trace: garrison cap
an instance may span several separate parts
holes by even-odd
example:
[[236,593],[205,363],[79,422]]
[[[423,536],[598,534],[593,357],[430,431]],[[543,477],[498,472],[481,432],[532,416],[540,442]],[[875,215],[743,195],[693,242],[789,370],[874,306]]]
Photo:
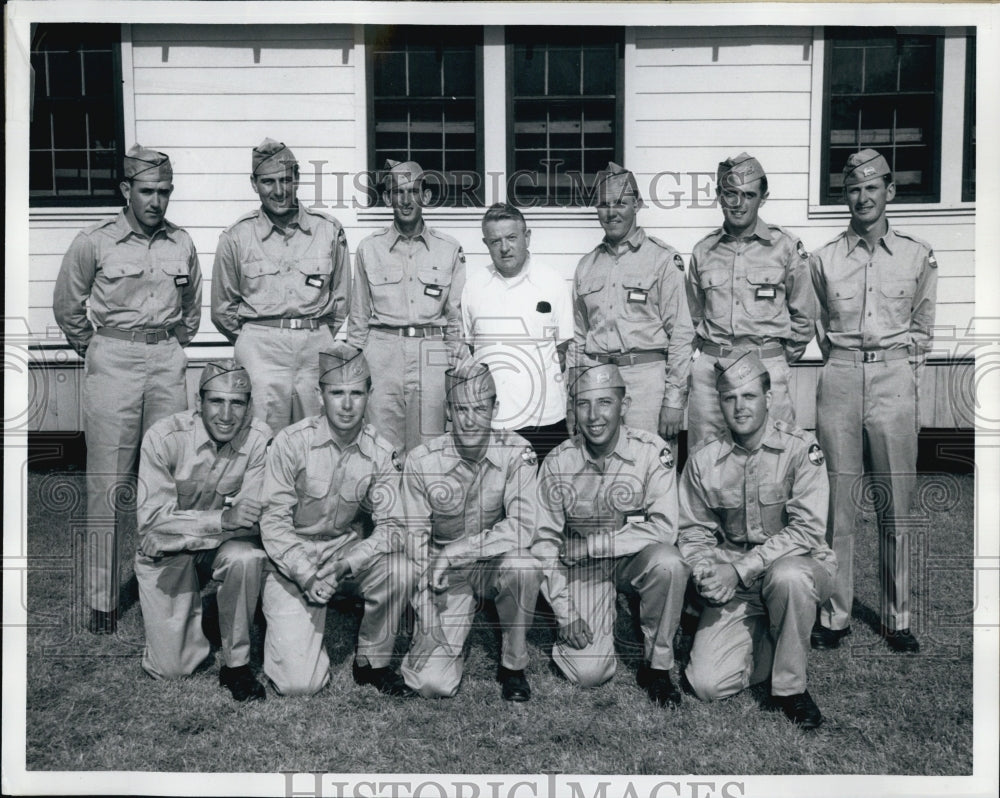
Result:
[[755,351],[748,351],[734,359],[719,360],[715,365],[717,390],[721,394],[734,390],[767,373],[766,368]]
[[282,172],[298,163],[292,151],[284,144],[266,137],[252,152],[252,176],[257,176]]
[[720,187],[729,188],[737,188],[765,176],[763,168],[757,159],[744,152],[719,163],[717,171],[717,180]]
[[210,390],[231,393],[251,393],[251,381],[248,373],[245,368],[233,359],[226,359],[208,362],[203,369],[199,383],[199,391]]
[[129,179],[137,179],[150,182],[171,181],[173,176],[172,166],[169,157],[164,153],[148,149],[137,143],[130,148],[124,158],[124,178]]
[[844,188],[869,181],[878,177],[892,174],[886,158],[873,149],[868,148],[850,155],[843,169]]
[[642,200],[634,174],[624,167],[613,162],[609,162],[606,168],[598,173],[596,181],[596,193],[598,202],[617,201],[630,194],[638,200]]
[[469,398],[484,398],[496,396],[496,389],[494,379],[487,365],[484,363],[470,358],[445,372],[445,382],[446,398],[451,402],[454,390],[459,389],[462,396]]
[[319,383],[324,384],[351,384],[367,380],[370,376],[370,368],[362,351],[344,342],[334,342],[328,350],[319,352]]
[[617,365],[611,364],[601,364],[579,369],[572,383],[571,390],[573,396],[584,392],[612,388],[626,388]]
[[383,182],[386,190],[390,190],[394,188],[401,188],[418,183],[422,176],[423,171],[419,164],[414,161],[399,162],[391,159],[387,159],[384,166]]

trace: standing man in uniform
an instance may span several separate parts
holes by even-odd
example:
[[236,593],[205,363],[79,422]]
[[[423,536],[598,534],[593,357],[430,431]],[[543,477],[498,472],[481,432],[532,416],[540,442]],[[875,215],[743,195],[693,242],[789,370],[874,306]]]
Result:
[[540,460],[566,437],[566,394],[564,383],[565,353],[573,336],[573,315],[570,284],[550,267],[531,258],[529,251],[531,233],[520,211],[509,204],[498,203],[487,210],[482,222],[483,238],[491,257],[492,265],[468,273],[461,304],[464,334],[473,348],[476,359],[488,365],[496,385],[498,411],[493,421],[493,429],[512,429],[530,442]]
[[350,266],[346,236],[340,223],[334,218],[300,204],[297,198],[299,167],[293,152],[283,144],[267,138],[252,151],[251,184],[261,200],[260,208],[244,216],[221,234],[215,257],[212,284],[212,322],[234,345],[235,355],[251,375],[255,389],[255,414],[275,432],[304,417],[316,415],[320,410],[317,367],[319,351],[329,346],[346,317],[350,280]]
[[456,240],[423,224],[422,208],[430,199],[430,191],[423,184],[422,170],[416,162],[386,161],[383,201],[393,209],[393,224],[359,243],[347,331],[347,342],[363,351],[377,379],[368,409],[368,419],[399,451],[408,450],[441,434],[445,430],[444,373],[450,363],[459,361],[469,353],[462,340],[460,302],[465,279],[465,255]]
[[909,564],[910,551],[907,524],[915,481],[919,419],[917,403],[920,371],[931,347],[936,301],[937,263],[929,244],[889,226],[885,207],[896,195],[889,162],[875,150],[867,149],[850,156],[844,168],[844,197],[852,218],[848,229],[816,252],[812,276],[821,311],[817,333],[825,360],[817,391],[817,434],[829,460],[831,490],[828,538],[840,561],[834,594],[821,611],[811,640],[815,649],[834,649],[849,632],[853,595],[854,532],[859,513],[858,486],[868,462],[877,500],[882,633],[892,651],[917,652],[920,645],[911,631]]
[[617,365],[631,401],[625,420],[628,425],[673,441],[680,430],[687,398],[693,330],[684,291],[683,260],[676,250],[646,233],[637,223],[636,216],[643,203],[633,173],[612,162],[598,177],[596,189],[598,218],[605,234],[603,241],[577,264],[574,283],[575,332],[573,366],[610,364]]
[[463,649],[479,600],[494,599],[502,634],[499,679],[505,701],[527,702],[532,694],[524,671],[528,663],[526,635],[531,625],[542,576],[538,562],[528,553],[536,519],[537,457],[527,441],[512,431],[491,429],[491,420],[497,410],[495,384],[487,366],[468,359],[447,373],[447,399],[453,430],[411,451],[405,462],[401,526],[408,528],[407,547],[417,571],[417,591],[413,601],[419,623],[401,670],[407,685],[426,698],[455,696],[463,674]]
[[116,630],[119,587],[119,547],[123,545],[125,515],[115,508],[135,474],[142,435],[159,419],[187,408],[184,347],[198,331],[201,312],[201,275],[196,250],[188,233],[164,219],[173,187],[170,157],[135,144],[124,158],[124,179],[119,187],[128,205],[118,216],[93,226],[77,235],[64,257],[54,290],[53,310],[56,321],[74,350],[84,358],[83,422],[87,448],[88,525],[85,539],[83,578],[85,600],[90,609],[88,627],[92,633],[109,634]]
[[691,366],[691,391],[688,422],[688,446],[691,453],[725,429],[715,388],[715,365],[720,358],[734,358],[746,351],[756,351],[770,373],[772,389],[771,416],[795,425],[794,407],[789,392],[790,363],[799,360],[812,336],[818,312],[809,274],[809,256],[799,239],[759,218],[759,208],[768,198],[767,176],[757,159],[742,153],[719,164],[717,192],[725,224],[699,241],[693,250],[686,279],[688,302],[700,352]]
[[829,490],[823,455],[811,435],[771,416],[770,371],[752,349],[734,360],[719,360],[715,366],[721,411],[728,429],[692,454],[685,468],[680,487],[680,550],[693,572],[693,584],[709,605],[702,611],[685,677],[695,694],[704,702],[722,699],[769,678],[773,700],[792,722],[812,730],[823,718],[806,687],[808,638],[817,607],[831,594],[837,561],[824,538]]
[[677,493],[673,457],[664,440],[647,431],[622,424],[631,404],[624,379],[614,364],[585,368],[571,387],[577,434],[552,451],[541,467],[539,486],[539,521],[532,552],[543,565],[545,576],[543,591],[556,616],[559,628],[552,659],[571,682],[586,687],[598,686],[612,677],[616,669],[614,642],[616,592],[638,594],[645,659],[637,678],[652,700],[662,706],[679,704],[682,696],[668,674],[674,663],[673,639],[679,623],[689,572],[677,549]]
[[263,545],[272,562],[264,574],[263,609],[267,624],[263,669],[281,695],[311,695],[328,683],[330,662],[323,643],[327,605],[335,592],[362,596],[365,604],[352,671],[357,685],[372,684],[382,693],[405,698],[413,695],[390,666],[401,615],[413,589],[413,573],[403,550],[405,529],[392,526],[388,520],[398,499],[400,462],[393,448],[363,419],[371,391],[371,374],[363,353],[339,341],[318,355],[323,412],[286,428],[276,435],[267,458],[264,486],[265,506],[260,522]]
[[141,667],[157,680],[191,675],[211,652],[203,630],[199,572],[207,572],[219,586],[216,594],[223,660],[219,679],[237,701],[262,700],[266,693],[249,668],[252,629],[266,557],[258,535],[266,447],[270,439],[270,429],[250,415],[251,385],[247,372],[233,360],[207,363],[201,375],[197,410],[173,415],[154,424],[143,439],[139,471],[139,544],[135,559],[146,641]]

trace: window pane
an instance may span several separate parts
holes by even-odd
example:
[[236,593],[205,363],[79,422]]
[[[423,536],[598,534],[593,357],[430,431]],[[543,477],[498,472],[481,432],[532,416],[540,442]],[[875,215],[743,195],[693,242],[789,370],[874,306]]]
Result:
[[832,58],[831,90],[835,93],[852,92],[860,92],[862,88],[863,77],[863,60],[864,52],[862,48],[833,47]]
[[897,91],[897,54],[895,46],[875,46],[864,49],[864,89],[865,93],[888,92]]
[[373,77],[374,91],[377,96],[406,96],[406,54],[401,52],[387,52],[385,53],[375,53],[373,57],[374,61]]
[[548,80],[547,95],[580,95],[582,52],[578,49],[571,50],[558,48],[551,48],[548,55]]
[[513,67],[514,75],[514,88],[516,96],[536,96],[545,94],[545,48],[536,48],[530,45],[515,47]]
[[442,63],[432,50],[416,50],[408,54],[408,75],[409,87],[408,96],[415,97],[440,97],[442,93],[442,82],[441,77]]
[[965,138],[963,160],[963,180],[962,201],[975,201],[976,161],[976,37],[974,33],[966,38],[966,75],[965,98]]
[[900,91],[934,91],[936,64],[936,53],[934,48],[929,46],[910,46],[902,48],[900,56]]
[[607,48],[587,48],[584,52],[584,94],[602,94],[613,95],[616,90],[616,52]]

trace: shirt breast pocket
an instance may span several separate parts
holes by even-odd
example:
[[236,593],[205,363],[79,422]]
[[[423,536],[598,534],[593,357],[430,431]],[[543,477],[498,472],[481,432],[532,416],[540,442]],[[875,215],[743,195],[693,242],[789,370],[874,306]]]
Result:
[[721,517],[726,525],[730,523],[740,527],[744,513],[744,496],[742,488],[732,488],[730,489],[712,489],[707,492],[707,499],[711,510],[717,515]]
[[786,504],[790,495],[790,486],[786,483],[762,483],[758,488],[758,494],[763,530],[769,535],[780,532],[787,524]]
[[175,484],[177,499],[177,506],[179,510],[189,510],[194,509],[198,498],[200,488],[203,483],[198,480],[178,480]]
[[297,269],[303,276],[302,281],[305,287],[314,291],[329,287],[332,263],[329,257],[311,257],[299,259],[296,265]]
[[110,308],[136,305],[137,285],[140,280],[148,276],[145,262],[126,259],[125,253],[112,252],[101,264],[102,286],[106,303]]
[[225,507],[232,504],[232,502],[239,493],[242,487],[242,479],[230,477],[226,479],[220,480],[216,488],[216,496],[215,507]]
[[832,331],[860,330],[861,307],[863,298],[863,288],[857,283],[839,283],[831,286],[828,292],[828,298],[830,325]]
[[575,285],[576,293],[584,302],[589,311],[597,307],[598,303],[598,294],[603,290],[605,283],[604,279],[599,275],[592,275],[579,280]]
[[784,270],[780,268],[757,268],[749,271],[747,275],[748,292],[745,300],[745,304],[748,314],[759,319],[770,319],[780,314],[785,304]]
[[894,327],[909,327],[916,285],[913,279],[904,280],[889,280],[883,281],[880,291],[882,298],[882,311],[881,316],[886,323]]
[[728,283],[730,276],[729,269],[710,269],[701,271],[699,275],[699,285],[704,295],[704,317],[710,319],[719,319],[729,314],[731,307],[731,298]]
[[448,297],[451,279],[451,269],[420,268],[417,273],[421,299],[425,310],[435,315],[439,312],[439,308],[444,305]]
[[[328,480],[322,479],[305,477],[297,488],[298,502],[294,514],[294,526],[299,527],[311,527],[324,522],[332,488]],[[327,533],[332,534],[334,530],[328,528]]]
[[625,274],[622,279],[624,295],[624,317],[633,320],[645,320],[657,317],[655,278],[652,274]]

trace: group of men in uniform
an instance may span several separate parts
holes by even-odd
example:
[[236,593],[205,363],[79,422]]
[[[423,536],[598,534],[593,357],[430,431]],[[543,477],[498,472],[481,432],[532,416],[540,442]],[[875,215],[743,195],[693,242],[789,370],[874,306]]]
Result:
[[[795,236],[758,218],[769,189],[761,163],[744,153],[719,164],[717,192],[725,224],[697,243],[685,273],[683,256],[636,224],[643,201],[634,174],[612,162],[598,177],[595,203],[605,238],[579,263],[571,286],[528,252],[531,233],[519,209],[499,202],[482,219],[490,266],[468,271],[460,244],[423,223],[428,194],[417,163],[387,161],[383,197],[394,223],[359,243],[352,275],[344,230],[336,220],[297,202],[298,164],[289,148],[268,138],[252,152],[251,183],[262,204],[220,236],[212,278],[212,320],[235,347],[235,359],[205,366],[195,411],[186,411],[183,346],[199,328],[201,278],[192,240],[164,218],[173,185],[169,157],[137,146],[126,156],[123,213],[78,235],[65,257],[55,290],[55,315],[72,346],[84,357],[89,530],[84,573],[92,632],[115,631],[121,496],[139,459],[137,576],[146,632],[145,671],[158,678],[191,674],[211,649],[201,629],[200,574],[216,583],[223,662],[219,678],[239,701],[265,696],[248,666],[249,634],[258,594],[267,623],[264,672],[280,694],[314,694],[330,679],[323,639],[327,605],[335,593],[357,595],[365,604],[353,667],[354,680],[395,696],[453,696],[462,678],[463,648],[479,600],[494,600],[502,633],[498,678],[507,701],[529,700],[526,634],[541,592],[558,621],[552,661],[571,682],[595,687],[613,676],[616,594],[636,595],[645,653],[637,679],[658,705],[678,705],[673,646],[690,578],[702,609],[684,680],[695,696],[712,701],[768,679],[775,703],[806,729],[822,719],[806,688],[807,648],[835,648],[850,629],[857,485],[867,462],[889,498],[879,509],[884,636],[895,651],[919,650],[910,626],[906,523],[916,461],[918,371],[930,348],[937,262],[926,243],[890,228],[884,211],[896,192],[887,161],[872,149],[853,154],[844,169],[844,196],[852,218],[847,231],[811,256]],[[795,426],[788,374],[816,332],[825,358],[817,408],[819,442]],[[412,603],[417,624],[399,672],[390,667],[406,606]],[[680,479],[675,471],[675,443],[687,410],[690,459]]]

